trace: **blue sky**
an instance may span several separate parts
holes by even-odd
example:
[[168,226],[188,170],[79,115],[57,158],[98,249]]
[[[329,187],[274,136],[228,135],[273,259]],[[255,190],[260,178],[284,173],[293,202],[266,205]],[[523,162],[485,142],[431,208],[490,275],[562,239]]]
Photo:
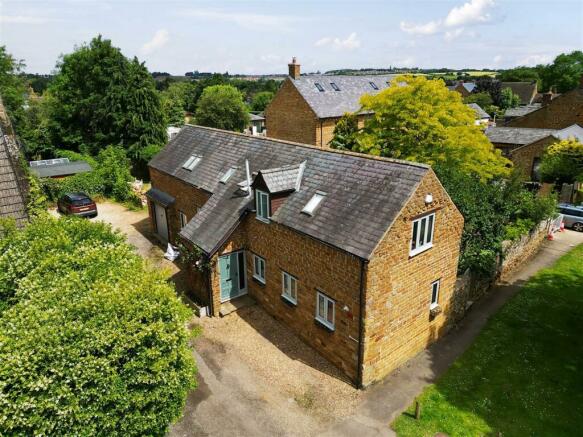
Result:
[[167,71],[177,75],[191,70],[239,73],[285,73],[291,56],[297,56],[304,72],[345,67],[350,68],[400,66],[471,68],[485,67],[500,68],[549,62],[559,53],[583,48],[583,0],[551,0],[545,1],[511,0],[404,1],[390,0],[251,1],[139,0],[94,1],[90,0],[0,0],[0,41],[15,57],[25,60],[29,72],[47,73],[53,70],[58,57],[100,33],[111,40],[128,56],[137,56],[153,71]]

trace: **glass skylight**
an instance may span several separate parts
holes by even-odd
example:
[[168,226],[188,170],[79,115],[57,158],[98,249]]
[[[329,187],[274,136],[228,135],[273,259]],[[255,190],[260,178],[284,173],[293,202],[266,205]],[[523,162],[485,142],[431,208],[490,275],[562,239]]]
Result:
[[235,172],[236,170],[236,168],[232,167],[226,171],[220,179],[220,183],[221,183],[225,184]]
[[312,216],[326,195],[326,193],[319,191],[318,190],[308,202],[302,210],[302,213],[308,214],[308,215]]
[[319,83],[315,83],[315,85],[318,90],[318,91],[323,92],[325,91],[321,84]]
[[192,171],[197,164],[201,161],[202,157],[197,155],[191,155],[183,165],[182,167],[187,170]]
[[371,82],[373,81],[369,82],[370,86],[374,89],[377,90],[379,89],[377,85],[373,82]]
[[332,82],[331,84],[330,82],[331,87],[336,91],[340,91],[340,89],[337,85],[337,84]]

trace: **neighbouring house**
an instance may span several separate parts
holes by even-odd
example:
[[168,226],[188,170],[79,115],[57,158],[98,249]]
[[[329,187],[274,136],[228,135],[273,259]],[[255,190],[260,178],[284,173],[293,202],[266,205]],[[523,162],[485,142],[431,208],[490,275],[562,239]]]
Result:
[[537,82],[535,81],[531,81],[529,82],[501,82],[501,86],[502,90],[507,88],[511,89],[512,93],[516,95],[520,98],[520,105],[530,105],[534,103],[538,95]]
[[265,124],[265,117],[260,114],[249,113],[250,121],[249,125],[246,132],[252,135],[257,135],[264,136],[266,135]]
[[152,228],[162,241],[178,244],[201,259],[189,268],[190,283],[195,300],[209,307],[210,315],[219,316],[223,308],[241,296],[249,295],[269,313],[344,372],[358,386],[364,386],[382,378],[444,334],[453,315],[456,275],[463,219],[431,168],[426,165],[346,152],[320,149],[314,146],[196,126],[187,125],[149,164],[152,187],[147,194]]
[[81,173],[90,172],[92,169],[90,165],[85,161],[81,160],[75,161],[71,161],[67,158],[56,158],[47,160],[31,161],[29,162],[30,172],[41,178],[62,178]]
[[527,177],[534,181],[540,181],[540,176],[538,170],[544,152],[549,145],[563,139],[566,139],[571,137],[583,142],[583,127],[577,125],[573,125],[567,128],[559,130],[553,129],[522,128],[512,127],[489,127],[485,132],[486,135],[496,148],[502,150],[504,156],[511,160],[518,169]]
[[532,104],[518,106],[514,108],[510,108],[505,111],[503,119],[506,125],[510,121],[526,115],[539,109],[547,105],[554,99],[560,95],[548,91],[548,93],[539,93],[535,99]]
[[583,77],[582,75],[579,87],[565,93],[559,95],[553,98],[545,105],[543,105],[538,109],[522,116],[513,119],[506,123],[507,126],[531,128],[563,129],[575,124],[583,125]]
[[466,105],[475,111],[475,124],[478,125],[488,125],[491,119],[490,115],[476,103],[470,103]]
[[170,141],[180,132],[181,128],[182,127],[174,126],[168,126],[167,129],[167,140]]
[[446,87],[451,91],[455,91],[461,94],[462,98],[468,97],[473,92],[477,85],[473,82],[467,82],[459,81],[451,85]]
[[321,148],[327,148],[332,139],[335,126],[339,119],[346,113],[357,113],[359,127],[363,127],[365,119],[371,114],[367,112],[359,112],[361,108],[360,99],[364,94],[375,94],[388,87],[394,75],[363,76],[357,75],[300,75],[300,66],[294,58],[288,66],[289,70],[289,76],[284,82],[265,111],[267,137],[315,145]]

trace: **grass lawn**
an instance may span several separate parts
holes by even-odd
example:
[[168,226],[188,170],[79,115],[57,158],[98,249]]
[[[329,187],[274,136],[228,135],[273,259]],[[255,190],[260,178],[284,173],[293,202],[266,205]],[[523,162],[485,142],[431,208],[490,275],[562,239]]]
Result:
[[436,383],[426,388],[418,399],[421,404],[421,419],[413,419],[414,404],[391,425],[399,436],[432,436],[438,432],[447,433],[450,437],[491,435],[516,436],[566,436],[583,435],[583,244],[563,257],[551,268],[540,271],[492,318],[473,344]]

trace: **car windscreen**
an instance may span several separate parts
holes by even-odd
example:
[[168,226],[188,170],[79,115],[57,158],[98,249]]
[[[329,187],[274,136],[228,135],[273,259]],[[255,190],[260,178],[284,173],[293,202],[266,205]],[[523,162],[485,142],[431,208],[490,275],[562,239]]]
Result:
[[76,199],[72,201],[73,206],[83,206],[90,205],[92,202],[92,200],[88,198],[83,198],[81,199]]

